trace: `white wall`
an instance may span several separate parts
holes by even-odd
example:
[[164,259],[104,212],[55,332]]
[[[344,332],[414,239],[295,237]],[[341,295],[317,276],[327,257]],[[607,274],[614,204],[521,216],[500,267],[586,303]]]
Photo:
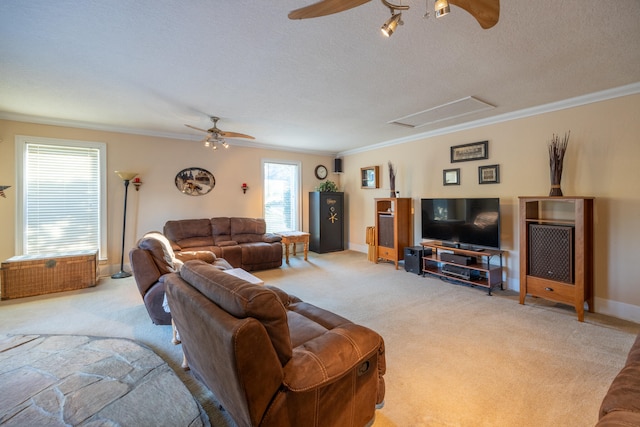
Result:
[[[547,143],[554,133],[562,135],[571,130],[569,146],[565,159],[562,186],[564,195],[595,196],[595,311],[640,322],[640,283],[636,262],[640,237],[640,115],[640,94],[619,98],[439,136],[344,156],[345,174],[341,180],[349,199],[349,248],[366,252],[365,229],[375,223],[373,198],[389,196],[388,160],[397,168],[396,188],[402,197],[412,197],[414,204],[414,242],[421,242],[420,197],[501,197],[501,245],[506,252],[506,275],[508,288],[519,290],[518,196],[546,196],[550,189]],[[489,140],[489,159],[450,164],[450,146]],[[376,165],[381,169],[381,189],[360,189],[360,168]],[[500,183],[479,185],[478,180],[478,165],[500,165]],[[461,186],[443,186],[442,170],[461,167]]]

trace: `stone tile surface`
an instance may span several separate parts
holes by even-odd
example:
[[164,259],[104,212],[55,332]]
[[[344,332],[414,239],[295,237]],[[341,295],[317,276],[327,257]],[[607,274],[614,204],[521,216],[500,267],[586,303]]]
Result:
[[103,427],[112,426],[179,426],[202,427],[211,425],[207,416],[185,386],[167,364],[151,350],[130,340],[82,336],[10,335],[0,337],[0,424],[4,426],[22,426],[26,425]]

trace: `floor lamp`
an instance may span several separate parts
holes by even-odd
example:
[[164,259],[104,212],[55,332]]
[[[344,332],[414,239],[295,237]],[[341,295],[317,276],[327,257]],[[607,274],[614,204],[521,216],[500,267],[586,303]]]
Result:
[[131,273],[124,271],[123,265],[124,261],[125,235],[126,224],[127,202],[127,198],[129,183],[134,177],[138,175],[137,173],[120,171],[114,171],[124,182],[125,191],[124,194],[124,211],[123,220],[122,241],[121,260],[120,267],[120,271],[110,276],[114,279],[126,278],[131,276]]

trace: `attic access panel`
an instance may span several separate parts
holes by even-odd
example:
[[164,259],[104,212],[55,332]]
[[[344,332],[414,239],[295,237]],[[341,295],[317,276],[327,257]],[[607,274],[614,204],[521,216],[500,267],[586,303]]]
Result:
[[412,128],[416,128],[439,122],[456,118],[495,108],[496,107],[471,96],[444,104],[390,121],[389,123]]

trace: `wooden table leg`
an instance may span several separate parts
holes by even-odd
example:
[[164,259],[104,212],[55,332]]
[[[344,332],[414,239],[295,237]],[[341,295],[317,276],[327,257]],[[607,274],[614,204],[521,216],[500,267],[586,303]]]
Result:
[[291,245],[287,242],[285,245],[285,249],[286,263],[289,264],[289,250],[290,252],[289,245]]
[[304,260],[307,261],[308,247],[308,240],[307,238],[304,242]]

